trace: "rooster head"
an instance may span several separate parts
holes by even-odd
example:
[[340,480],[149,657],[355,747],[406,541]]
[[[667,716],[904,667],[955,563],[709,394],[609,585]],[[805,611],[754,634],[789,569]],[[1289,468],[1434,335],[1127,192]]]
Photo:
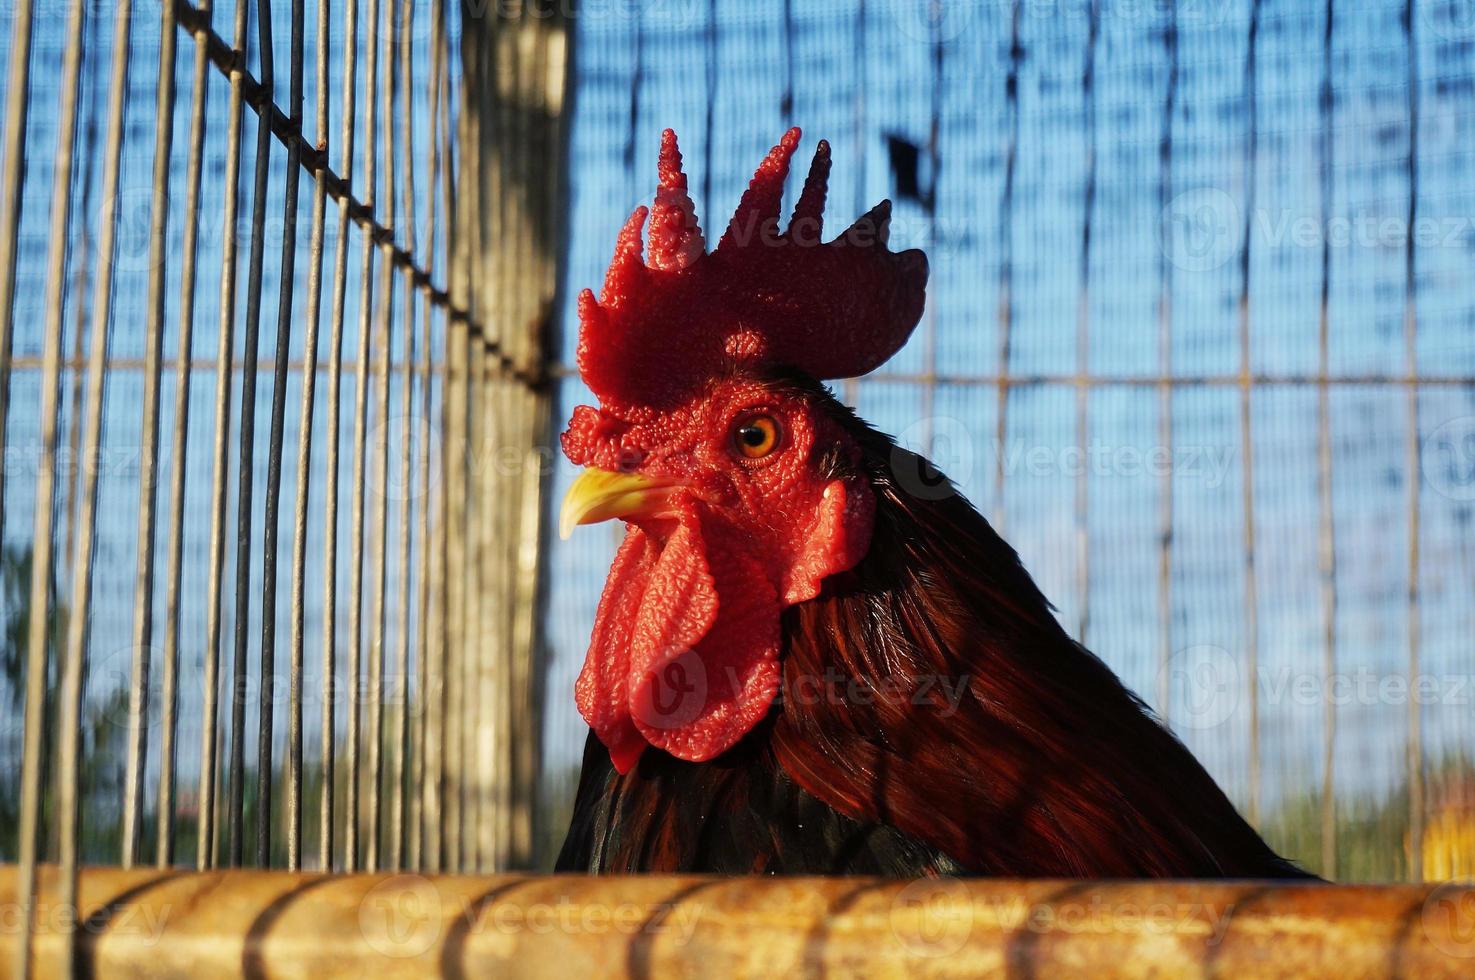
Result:
[[[586,661],[576,685],[576,704],[621,773],[628,772],[648,744],[692,762],[710,759],[735,744],[766,715],[779,686],[780,611],[817,595],[825,578],[853,567],[868,550],[876,501],[859,465],[861,451],[836,420],[799,387],[774,381],[796,375],[819,380],[857,376],[877,368],[903,345],[921,316],[928,271],[920,250],[893,253],[886,247],[890,202],[883,202],[830,242],[821,238],[830,148],[822,140],[786,231],[777,230],[784,182],[800,133],[795,127],[764,158],[714,251],[708,253],[689,195],[674,132],[663,133],[655,204],[637,209],[622,229],[600,296],[586,289],[579,298],[578,368],[600,405],[577,407],[561,440],[569,460],[586,468],[567,493],[560,522],[565,538],[576,525],[621,517],[628,526],[604,588]],[[650,241],[643,250],[642,233],[648,219]]]

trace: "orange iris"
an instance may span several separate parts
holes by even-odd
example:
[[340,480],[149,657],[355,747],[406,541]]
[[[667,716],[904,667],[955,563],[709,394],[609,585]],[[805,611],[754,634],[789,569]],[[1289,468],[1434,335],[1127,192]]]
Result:
[[780,432],[777,421],[770,416],[760,415],[747,418],[734,431],[734,441],[737,449],[744,456],[751,459],[757,459],[768,455],[778,446]]

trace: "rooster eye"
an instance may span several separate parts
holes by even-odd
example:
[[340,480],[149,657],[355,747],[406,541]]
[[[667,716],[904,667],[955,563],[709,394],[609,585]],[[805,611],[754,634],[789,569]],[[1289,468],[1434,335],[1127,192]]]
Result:
[[735,428],[733,437],[736,449],[744,456],[751,459],[757,459],[769,455],[778,445],[780,433],[777,421],[768,415],[755,415],[745,419]]

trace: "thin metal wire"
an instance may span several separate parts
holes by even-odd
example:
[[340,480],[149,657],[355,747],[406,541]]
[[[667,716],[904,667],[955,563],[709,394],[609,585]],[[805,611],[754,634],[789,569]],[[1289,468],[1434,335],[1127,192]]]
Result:
[[[196,865],[201,868],[214,867],[220,844],[216,828],[217,764],[221,735],[219,723],[219,680],[227,507],[227,482],[230,468],[229,445],[232,393],[237,280],[239,186],[244,70],[244,59],[232,60],[229,123],[227,135],[222,250],[222,267],[212,488],[212,518],[202,721],[202,758],[199,785],[199,828]],[[246,0],[238,0],[235,17],[235,35],[239,45],[245,45]]]
[[477,462],[480,458],[485,420],[482,403],[486,396],[481,343],[473,337],[469,343],[467,366],[467,453],[468,477],[466,490],[464,523],[469,559],[465,563],[466,584],[465,588],[464,679],[462,727],[464,771],[461,825],[464,870],[480,870],[480,832],[484,810],[480,789],[484,747],[478,733],[476,705],[483,699],[479,686],[481,651],[486,647],[482,630],[481,569],[485,558],[481,526],[486,503]]
[[[73,564],[72,592],[62,673],[58,725],[57,794],[61,908],[76,912],[80,857],[80,766],[82,715],[88,641],[99,466],[85,465]],[[93,322],[89,356],[83,460],[97,460],[100,451],[117,223],[117,196],[130,52],[132,0],[119,0],[115,13],[102,200]],[[75,913],[67,917],[67,933],[58,970],[64,976],[74,973],[75,945],[73,940],[76,918]]]
[[[323,704],[321,724],[322,786],[320,804],[320,827],[319,862],[322,870],[332,870],[335,837],[336,735],[337,560],[340,415],[348,243],[350,224],[350,204],[347,196],[339,199],[338,239],[335,250],[332,319],[328,373],[328,405],[324,454],[327,461],[325,480],[323,622]],[[344,32],[341,161],[345,182],[351,179],[354,154],[358,0],[346,0]],[[320,0],[319,25],[320,35],[326,37],[324,6],[327,0]],[[320,60],[318,83],[320,94],[326,89],[325,66]],[[320,132],[325,140],[327,128],[320,105]],[[357,698],[350,682],[351,703]],[[351,777],[348,784],[351,793],[356,782]],[[325,186],[320,174],[317,185]],[[351,807],[349,825],[354,824]]]
[[[257,814],[256,859],[259,866],[268,866],[271,857],[274,735],[277,566],[280,510],[279,505],[293,306],[300,175],[298,143],[288,145],[276,336],[276,361],[273,379],[267,477],[264,499],[260,680],[258,715]],[[303,40],[304,0],[292,0],[290,36],[289,118],[300,130],[303,99]],[[300,750],[301,659],[295,646],[291,649],[289,713],[289,785],[299,773],[291,754]],[[300,829],[289,822],[290,847],[300,850]]]
[[[18,236],[22,201],[21,197],[25,155],[23,149],[30,101],[29,78],[34,0],[17,0],[13,12],[12,36],[9,47],[10,64],[8,73],[4,141],[4,168],[0,175],[0,459],[4,454],[8,421],[12,344],[13,310]],[[4,531],[3,484],[0,484],[0,541]]]
[[[496,560],[498,507],[504,499],[486,464],[496,440],[497,408],[501,392],[488,371],[484,345],[474,341],[474,422],[479,422],[473,444],[473,492],[478,513],[474,602],[477,614],[478,631],[473,633],[477,668],[475,685],[477,712],[471,715],[473,731],[478,742],[476,783],[477,819],[475,826],[475,871],[485,873],[495,867],[499,814],[494,795],[495,781],[499,775],[497,727],[500,695],[496,672],[504,651],[498,642],[498,593],[492,563]],[[484,254],[479,247],[475,254]]]
[[[268,126],[258,123],[254,170],[250,251],[248,260],[242,383],[239,405],[240,418],[238,464],[234,640],[234,661],[232,673],[231,744],[228,827],[228,858],[231,866],[242,866],[245,853],[245,753],[251,594],[251,568],[254,549],[254,474],[256,395],[265,244],[265,220],[270,160],[271,134]],[[272,91],[273,59],[270,0],[257,0],[258,43],[262,85],[267,92]],[[269,820],[269,799],[258,798],[258,823]],[[260,692],[264,720],[269,718],[269,694],[264,690]]]
[[[399,572],[396,608],[397,627],[395,668],[399,708],[395,721],[394,750],[391,756],[390,866],[397,870],[403,868],[409,829],[406,812],[409,796],[405,783],[409,768],[409,718],[417,699],[423,695],[423,683],[413,688],[410,683],[410,596],[415,581],[410,567],[411,543],[412,464],[415,414],[413,410],[416,361],[416,306],[412,277],[406,272],[403,290],[404,342],[401,388],[401,428],[397,565]],[[414,202],[413,132],[410,128],[413,94],[412,57],[412,28],[413,6],[411,0],[402,0],[398,24],[391,30],[391,40],[399,56],[398,92],[403,96],[400,116],[391,115],[391,126],[400,125],[405,162],[403,179],[399,183],[403,204],[402,237],[408,248],[415,243]],[[417,649],[417,662],[423,662],[423,646]]]
[[15,946],[14,975],[22,980],[29,976],[42,800],[42,745],[48,650],[52,620],[52,548],[57,416],[65,266],[72,197],[70,187],[77,130],[77,95],[83,44],[84,2],[72,0],[68,12],[57,119],[58,146],[54,161],[44,309],[46,318],[43,348],[44,365],[40,412],[42,435],[36,481],[27,649],[19,845],[20,855],[20,929],[24,936]]
[[[206,42],[210,60],[222,74],[231,77],[240,74],[243,99],[266,123],[274,137],[284,146],[297,143],[299,151],[299,165],[310,172],[325,185],[329,197],[336,201],[347,201],[350,215],[374,243],[382,245],[396,267],[413,269],[416,286],[436,305],[444,308],[451,319],[466,322],[470,331],[479,336],[485,336],[483,325],[472,316],[465,304],[454,300],[446,288],[436,286],[414,255],[394,242],[393,230],[376,219],[371,192],[361,199],[354,196],[347,177],[332,170],[321,149],[304,137],[299,127],[293,126],[287,114],[272,101],[272,94],[263,82],[252,76],[236,58],[235,47],[212,30],[208,17],[187,0],[175,0],[180,27]],[[547,377],[522,371],[502,352],[500,344],[489,341],[498,371],[514,378],[527,387],[542,388],[547,382]]]
[[[445,509],[442,505],[433,526],[430,522],[432,453],[431,424],[433,401],[432,349],[434,332],[434,306],[427,302],[424,306],[424,342],[421,352],[421,417],[426,439],[421,449],[418,538],[422,542],[417,570],[418,649],[420,653],[420,708],[417,721],[414,785],[418,790],[409,859],[410,867],[433,871],[441,870],[440,812],[442,803],[445,677],[446,660],[444,598]],[[430,68],[426,89],[428,112],[426,221],[421,247],[428,269],[435,269],[437,238],[437,194],[440,175],[439,131],[441,72],[441,4],[432,4],[429,49]],[[413,114],[407,105],[407,127],[414,133]],[[407,153],[407,171],[413,166],[413,156]],[[431,615],[436,617],[437,629],[430,628]],[[414,225],[407,205],[407,224]],[[446,481],[441,477],[436,486],[443,489]],[[437,596],[432,610],[430,594]],[[444,427],[440,444],[445,445]]]
[[[376,402],[374,431],[376,436],[371,472],[379,477],[370,540],[370,560],[374,568],[368,692],[369,743],[367,753],[369,785],[365,869],[371,872],[379,870],[382,846],[382,818],[384,730],[384,702],[387,613],[387,538],[389,483],[389,452],[392,350],[391,323],[395,277],[388,257],[379,264],[381,298],[373,331],[379,342],[379,371],[375,376]],[[395,134],[393,116],[394,93],[398,78],[397,63],[393,56],[397,35],[397,12],[392,0],[386,0],[383,11],[390,28],[383,32],[383,64],[388,83],[378,87],[379,98],[370,97],[365,110],[382,113],[383,155],[385,175],[383,204],[387,227],[393,228],[395,219]]]
[[[444,478],[446,489],[446,523],[457,531],[446,535],[446,645],[457,652],[459,673],[452,682],[448,668],[446,714],[449,734],[445,746],[446,789],[443,843],[446,870],[460,871],[466,868],[464,824],[470,755],[467,724],[468,656],[470,602],[468,560],[469,522],[469,404],[471,353],[470,332],[463,321],[446,320],[446,372]],[[453,295],[464,302],[468,291],[465,236],[458,234],[460,217],[457,209],[453,132],[464,132],[459,116],[454,126],[450,79],[447,71],[441,78],[442,115],[438,125],[443,151],[439,178],[447,224],[448,282]],[[434,38],[444,62],[449,57],[443,17]]]
[[[1158,710],[1165,724],[1171,719],[1170,659],[1172,655],[1172,556],[1174,519],[1173,478],[1172,467],[1165,467],[1160,482],[1160,521],[1158,543],[1158,588],[1160,607],[1159,632],[1159,687]],[[1172,199],[1172,128],[1176,105],[1178,77],[1177,17],[1175,9],[1170,7],[1167,14],[1169,21],[1163,36],[1169,67],[1163,116],[1163,127],[1159,145],[1159,211],[1163,225],[1161,241],[1170,241],[1169,206]],[[1159,379],[1172,375],[1172,268],[1164,248],[1160,253],[1158,267],[1160,290],[1158,309],[1159,333]],[[1159,443],[1171,459],[1173,441],[1173,387],[1159,384]]]
[[1019,111],[1018,86],[1022,52],[1020,37],[1022,0],[1011,0],[1011,37],[1006,92],[1009,127],[1005,152],[1004,178],[1000,208],[999,242],[1001,253],[997,312],[998,340],[998,360],[997,371],[1001,381],[997,389],[996,424],[996,458],[993,509],[995,526],[1002,533],[1005,522],[1005,455],[1002,448],[1008,439],[1007,418],[1011,354],[1013,253],[1013,200],[1019,136]]
[[1258,684],[1259,668],[1259,637],[1254,480],[1254,444],[1252,436],[1251,331],[1251,245],[1252,217],[1256,212],[1256,162],[1258,152],[1257,47],[1261,8],[1259,0],[1253,0],[1249,19],[1244,83],[1247,119],[1245,170],[1246,191],[1240,260],[1239,335],[1241,382],[1239,394],[1242,516],[1245,571],[1245,666],[1249,719],[1247,815],[1252,824],[1259,825],[1259,809],[1261,757]]
[[[1318,343],[1317,454],[1320,521],[1318,550],[1323,614],[1323,689],[1328,691],[1336,669],[1336,635],[1337,597],[1335,573],[1335,527],[1328,377],[1329,354],[1330,243],[1322,241]],[[1321,802],[1321,876],[1335,878],[1337,863],[1335,768],[1336,707],[1334,698],[1323,698],[1323,776]],[[1334,0],[1326,0],[1324,25],[1322,79],[1319,104],[1320,124],[1319,161],[1322,221],[1331,220],[1332,149]]]
[[[933,7],[930,18],[929,43],[932,68],[932,83],[930,95],[927,152],[932,182],[930,199],[925,202],[929,239],[936,236],[936,205],[940,187],[941,135],[941,115],[944,92],[945,47],[942,36],[942,18],[934,15],[941,12]],[[921,447],[929,457],[935,456],[934,435],[934,416],[936,409],[936,381],[922,385]],[[937,372],[937,313],[934,305],[929,305],[924,309],[923,358],[927,374],[935,376]],[[791,24],[789,5],[785,2],[785,53],[791,52]],[[785,89],[785,126],[791,109],[792,92]],[[788,64],[789,80],[785,85],[791,85],[792,65]]]
[[165,310],[165,272],[168,214],[168,190],[175,95],[175,57],[177,37],[173,4],[161,4],[159,71],[156,96],[155,140],[150,228],[147,342],[141,434],[139,486],[139,521],[133,631],[133,658],[130,684],[126,768],[121,838],[121,865],[127,869],[135,864],[141,836],[139,813],[143,794],[153,618],[160,384]]
[[[373,239],[365,235],[361,262],[358,337],[358,363],[354,411],[354,437],[355,447],[351,522],[353,547],[350,594],[353,604],[351,614],[350,674],[352,686],[347,739],[349,775],[346,804],[345,869],[352,871],[359,868],[360,834],[361,751],[363,610],[364,599],[363,580],[366,475],[367,399],[371,356],[372,294],[375,249]],[[364,157],[365,200],[372,209],[377,193],[376,162],[379,150],[376,130],[378,95],[378,50],[374,40],[379,29],[379,0],[369,0],[366,20],[370,40],[366,47],[366,96]]]
[[[1076,353],[1076,373],[1081,376],[1088,374],[1090,367],[1090,292],[1093,222],[1097,185],[1097,163],[1098,143],[1095,73],[1100,20],[1099,0],[1091,0],[1088,15],[1088,37],[1082,76],[1082,92],[1087,133],[1086,164],[1078,286]],[[1077,582],[1079,608],[1076,636],[1085,645],[1090,621],[1090,547],[1089,502],[1090,498],[1089,467],[1082,467],[1075,481],[1075,516],[1078,561]],[[1075,408],[1076,446],[1087,447],[1090,436],[1089,413],[1090,390],[1082,385],[1076,389]]]
[[[1405,479],[1409,487],[1408,512],[1408,552],[1406,610],[1408,638],[1408,683],[1418,684],[1421,673],[1420,563],[1421,503],[1420,427],[1417,336],[1418,324],[1416,246],[1411,234],[1405,240],[1405,296],[1403,326],[1406,368],[1410,383],[1405,389],[1407,408]],[[1410,696],[1408,705],[1406,760],[1408,789],[1409,827],[1407,838],[1407,871],[1410,881],[1423,881],[1423,845],[1425,814],[1425,793],[1422,744],[1422,699]],[[1419,184],[1418,152],[1420,124],[1418,56],[1415,32],[1416,17],[1413,0],[1406,0],[1403,22],[1407,45],[1408,114],[1409,118],[1407,228],[1417,227]]]
[[[530,140],[525,116],[517,110],[525,91],[523,46],[528,37],[525,6],[516,6],[516,20],[509,19],[488,39],[479,39],[488,50],[496,91],[510,95],[496,100],[491,140],[479,139],[473,149],[477,173],[492,172],[494,184],[494,220],[489,241],[484,223],[479,223],[478,255],[495,259],[494,334],[519,363],[525,362],[528,336],[522,325],[528,323],[525,257],[531,253],[530,229],[513,182],[527,172],[526,158]],[[488,575],[486,603],[492,614],[494,642],[486,644],[488,699],[493,708],[491,765],[483,775],[493,817],[489,820],[485,871],[501,871],[508,866],[512,826],[511,786],[516,777],[512,733],[518,686],[518,655],[512,643],[514,577]],[[520,481],[494,467],[485,472],[492,496],[492,520],[484,525],[497,569],[516,569],[517,553],[516,519],[520,506]],[[491,386],[488,452],[512,442],[522,425],[520,403],[510,386],[488,379]],[[511,249],[493,249],[492,242],[510,243]],[[495,147],[489,159],[483,156],[484,147]]]
[[[174,799],[176,771],[180,594],[184,529],[184,508],[189,438],[191,362],[200,209],[199,205],[208,87],[208,53],[205,41],[196,35],[181,277],[180,284],[178,354],[176,361],[169,523],[170,529],[161,700],[161,737],[157,819],[156,866],[169,867],[174,861]],[[210,0],[205,0],[204,9],[208,14]]]

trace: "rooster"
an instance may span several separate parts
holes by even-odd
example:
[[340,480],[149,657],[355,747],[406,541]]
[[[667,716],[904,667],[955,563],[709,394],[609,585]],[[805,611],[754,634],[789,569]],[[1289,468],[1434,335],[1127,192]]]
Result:
[[571,826],[556,867],[571,871],[1098,877],[1309,877],[1269,848],[1187,750],[1097,657],[1069,637],[1012,549],[959,493],[909,492],[944,480],[931,466],[855,416],[821,382],[869,373],[902,347],[922,314],[928,265],[922,252],[887,249],[888,201],[829,242],[820,237],[831,151],[821,141],[786,231],[777,230],[785,179],[800,133],[792,128],[762,161],[716,248],[708,253],[688,190],[674,133],[663,133],[654,206],[638,208],[621,230],[601,294],[579,296],[578,370],[600,405],[577,407],[561,440],[570,462],[585,468],[564,499],[560,530],[619,517],[627,526],[598,606],[591,644],[574,694],[590,730]]

